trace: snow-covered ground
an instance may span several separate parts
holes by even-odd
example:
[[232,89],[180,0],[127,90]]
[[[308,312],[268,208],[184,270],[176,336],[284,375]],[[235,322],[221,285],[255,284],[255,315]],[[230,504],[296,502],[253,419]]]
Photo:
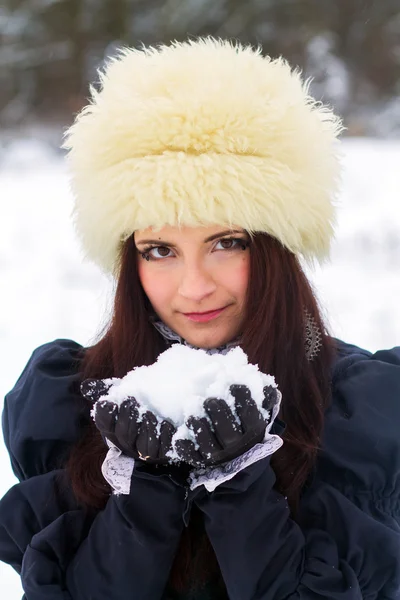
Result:
[[[85,345],[92,340],[109,309],[113,286],[94,266],[83,264],[69,217],[72,206],[63,161],[34,140],[14,144],[0,162],[0,274],[2,284],[0,302],[0,358],[2,369],[0,384],[0,399],[13,386],[34,348],[43,343],[58,338],[71,338]],[[400,345],[400,142],[348,139],[344,143],[344,180],[337,234],[330,264],[311,273],[333,334],[345,340],[372,350]],[[0,597],[9,600],[21,598],[22,592],[18,576],[7,566],[0,564]],[[9,465],[8,456],[0,438],[0,497],[16,482]]]

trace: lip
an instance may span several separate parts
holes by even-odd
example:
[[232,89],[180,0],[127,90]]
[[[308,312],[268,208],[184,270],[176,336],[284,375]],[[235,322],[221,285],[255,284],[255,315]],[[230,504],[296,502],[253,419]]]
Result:
[[223,308],[211,311],[209,311],[201,313],[181,313],[190,320],[198,322],[206,322],[211,320],[215,318],[221,314],[226,308],[227,307],[223,307]]

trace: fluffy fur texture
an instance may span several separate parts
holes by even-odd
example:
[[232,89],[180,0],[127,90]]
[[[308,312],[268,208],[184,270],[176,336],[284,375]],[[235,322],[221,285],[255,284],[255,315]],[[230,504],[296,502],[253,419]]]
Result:
[[117,58],[110,60],[101,76],[101,88],[99,92],[91,88],[91,103],[83,109],[67,133],[64,147],[68,148],[72,188],[75,198],[74,220],[87,257],[93,260],[106,272],[117,272],[120,245],[135,231],[149,227],[215,225],[240,226],[251,232],[264,231],[277,238],[293,252],[306,258],[323,260],[328,254],[334,225],[335,201],[340,177],[340,161],[337,138],[342,129],[340,119],[308,95],[308,83],[281,58],[273,60],[261,55],[261,50],[211,38],[139,50],[123,48]]

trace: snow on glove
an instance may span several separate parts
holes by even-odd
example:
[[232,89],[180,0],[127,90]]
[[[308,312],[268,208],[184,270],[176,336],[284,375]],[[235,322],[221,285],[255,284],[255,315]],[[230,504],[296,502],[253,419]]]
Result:
[[[186,424],[193,432],[198,446],[197,450],[193,441],[186,439],[178,439],[175,443],[175,449],[181,460],[195,467],[205,467],[217,465],[232,460],[241,455],[258,443],[262,442],[269,422],[265,419],[251,395],[249,388],[243,385],[231,385],[230,392],[235,399],[235,410],[240,422],[238,423],[231,409],[224,399],[210,398],[205,400],[204,405],[205,410],[211,422],[205,417],[190,417]],[[264,400],[262,406],[270,412],[270,419],[272,414],[272,408],[277,403],[277,389],[270,386],[264,386]]]
[[95,402],[93,411],[94,423],[103,436],[109,440],[126,455],[135,459],[144,460],[150,464],[167,464],[170,460],[165,456],[172,448],[172,437],[177,429],[168,421],[164,419],[158,429],[158,420],[152,411],[148,410],[140,418],[140,405],[134,397],[128,397],[119,407],[116,403],[100,398],[105,395],[110,387],[102,380],[89,379],[82,382],[81,391],[84,396]]

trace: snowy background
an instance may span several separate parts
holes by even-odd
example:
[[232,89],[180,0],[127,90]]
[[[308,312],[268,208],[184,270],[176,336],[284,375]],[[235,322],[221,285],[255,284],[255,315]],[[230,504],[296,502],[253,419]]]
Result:
[[[56,338],[71,338],[82,344],[90,343],[109,310],[113,286],[94,266],[83,264],[69,218],[72,206],[64,165],[61,157],[36,140],[30,139],[9,144],[7,151],[0,156],[0,274],[2,283],[0,301],[0,357],[2,368],[0,383],[0,399],[11,389],[35,347]],[[310,274],[316,286],[333,334],[347,341],[372,350],[400,345],[400,141],[347,138],[344,142],[344,179],[337,235],[330,264]],[[9,600],[21,599],[22,591],[18,576],[7,566],[0,564],[0,597]],[[0,498],[16,481],[10,469],[8,456],[0,439]]]

